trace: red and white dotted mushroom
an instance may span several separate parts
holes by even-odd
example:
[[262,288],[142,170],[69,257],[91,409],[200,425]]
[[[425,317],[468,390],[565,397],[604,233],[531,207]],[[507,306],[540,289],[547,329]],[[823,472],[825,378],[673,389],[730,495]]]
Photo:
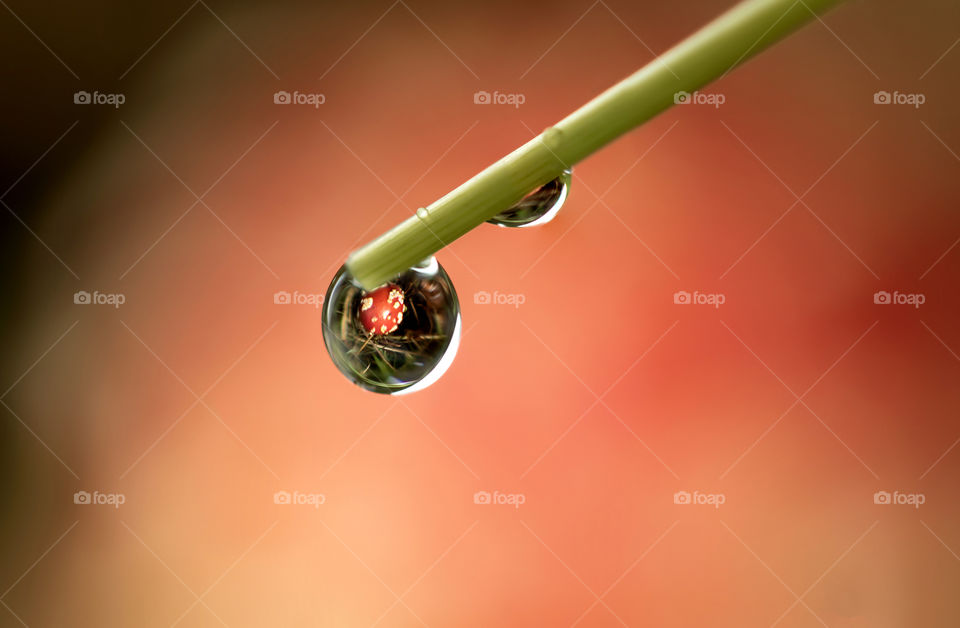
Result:
[[387,284],[365,294],[361,300],[359,316],[360,323],[368,334],[375,335],[389,334],[396,330],[402,321],[406,309],[403,290],[395,284]]

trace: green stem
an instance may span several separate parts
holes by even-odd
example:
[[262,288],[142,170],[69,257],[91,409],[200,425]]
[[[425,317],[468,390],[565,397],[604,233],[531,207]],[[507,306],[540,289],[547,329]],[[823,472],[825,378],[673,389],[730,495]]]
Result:
[[348,269],[365,289],[372,289],[432,255],[449,243],[513,205],[532,190],[559,176],[561,172],[674,104],[677,92],[691,92],[724,75],[736,66],[789,34],[841,0],[745,0],[666,52],[643,68],[601,94],[559,122],[415,215],[351,254],[346,262]]

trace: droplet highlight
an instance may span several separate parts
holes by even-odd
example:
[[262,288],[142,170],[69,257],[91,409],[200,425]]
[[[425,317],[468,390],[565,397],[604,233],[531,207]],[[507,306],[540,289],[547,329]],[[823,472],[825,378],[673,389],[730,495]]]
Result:
[[333,362],[346,377],[363,389],[382,394],[404,394],[421,390],[435,383],[451,365],[458,349],[461,331],[460,305],[451,280],[435,258],[431,258],[411,268],[375,290],[365,291],[343,266],[333,278],[324,301],[322,321],[324,343]]
[[561,175],[528,194],[512,207],[498,214],[487,222],[504,227],[517,227],[521,228],[537,226],[550,222],[557,214],[567,198],[572,180],[572,170],[565,170]]

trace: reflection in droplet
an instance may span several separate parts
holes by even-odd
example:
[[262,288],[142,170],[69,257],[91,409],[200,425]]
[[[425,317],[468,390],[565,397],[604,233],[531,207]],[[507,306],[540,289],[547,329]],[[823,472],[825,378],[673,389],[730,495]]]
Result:
[[452,282],[435,258],[431,257],[419,265],[407,270],[376,290],[365,292],[344,267],[334,276],[324,301],[322,320],[324,342],[333,362],[344,375],[362,388],[383,394],[404,394],[425,388],[437,381],[450,366],[458,349],[461,330],[460,307]]
[[515,205],[509,209],[493,217],[488,222],[505,227],[530,227],[544,224],[552,220],[558,213],[565,201],[568,194],[572,178],[570,170],[565,170],[560,176],[531,192]]

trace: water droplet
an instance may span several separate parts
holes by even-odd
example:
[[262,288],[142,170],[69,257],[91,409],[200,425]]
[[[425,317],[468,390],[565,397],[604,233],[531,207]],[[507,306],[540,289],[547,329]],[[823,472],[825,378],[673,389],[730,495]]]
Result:
[[435,258],[431,258],[402,273],[383,286],[371,291],[364,291],[344,266],[332,280],[323,306],[322,319],[324,342],[333,362],[346,377],[362,388],[382,394],[405,394],[426,388],[438,380],[451,365],[459,346],[461,323],[459,302],[451,280]]
[[416,213],[417,217],[421,219],[422,220],[426,219],[428,215],[428,211],[424,208],[422,207],[417,209]]
[[565,170],[560,176],[531,192],[515,205],[494,217],[487,222],[505,227],[530,227],[544,224],[552,220],[557,214],[567,198],[572,178],[570,170]]

